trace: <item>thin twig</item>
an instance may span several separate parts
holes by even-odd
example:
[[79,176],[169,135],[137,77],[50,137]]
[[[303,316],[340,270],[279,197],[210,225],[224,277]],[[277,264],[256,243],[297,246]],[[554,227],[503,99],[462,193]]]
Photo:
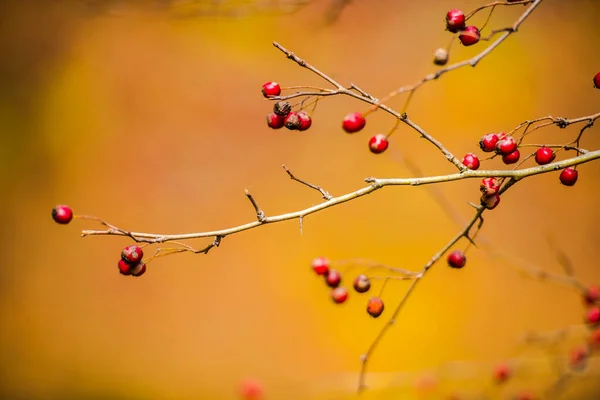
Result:
[[310,183],[302,180],[294,176],[290,170],[284,165],[283,164],[283,168],[287,173],[291,179],[309,187],[320,192],[322,196],[323,199],[327,200],[331,200],[332,196],[326,191],[319,186]]

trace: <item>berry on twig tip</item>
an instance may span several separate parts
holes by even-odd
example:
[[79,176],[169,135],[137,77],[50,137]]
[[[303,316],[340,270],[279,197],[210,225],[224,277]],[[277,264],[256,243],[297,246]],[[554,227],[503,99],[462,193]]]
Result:
[[71,221],[73,217],[73,213],[72,209],[68,206],[64,205],[58,205],[52,209],[52,217],[55,222],[61,224],[67,224]]

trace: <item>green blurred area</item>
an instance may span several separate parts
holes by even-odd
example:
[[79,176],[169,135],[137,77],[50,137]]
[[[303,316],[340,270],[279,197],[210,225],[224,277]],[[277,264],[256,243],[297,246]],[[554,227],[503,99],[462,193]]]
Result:
[[[0,276],[0,399],[235,399],[240,380],[251,376],[264,383],[268,399],[353,399],[360,358],[389,315],[373,321],[363,310],[368,296],[351,295],[348,304],[335,307],[324,284],[310,273],[310,259],[323,254],[333,260],[362,257],[417,271],[459,229],[423,187],[395,187],[305,218],[302,236],[295,221],[272,225],[230,236],[207,255],[180,254],[154,261],[142,279],[120,277],[115,264],[127,239],[108,237],[79,238],[80,229],[100,227],[80,220],[61,227],[50,220],[50,209],[59,202],[71,205],[76,213],[97,215],[125,229],[170,233],[208,231],[250,222],[254,213],[243,192],[248,187],[268,215],[297,210],[319,202],[318,194],[290,181],[281,166],[337,195],[363,187],[365,177],[410,177],[398,157],[408,157],[427,174],[450,173],[450,165],[429,145],[403,126],[392,137],[389,151],[375,158],[365,146],[371,134],[388,131],[395,121],[379,112],[371,116],[366,131],[349,136],[339,126],[345,113],[367,109],[349,98],[326,98],[318,103],[310,131],[269,131],[263,120],[272,105],[260,96],[261,84],[272,79],[286,85],[325,85],[320,79],[288,60],[270,44],[274,39],[341,82],[353,82],[378,97],[433,72],[431,54],[450,39],[442,21],[449,6],[471,10],[481,1],[362,1],[351,2],[226,2],[145,2],[125,1],[3,2],[0,6],[0,178],[4,184]],[[371,361],[366,399],[416,398],[439,399],[454,391],[490,387],[486,368],[497,360],[523,355],[517,341],[524,332],[552,330],[581,323],[583,308],[577,293],[523,277],[506,265],[495,263],[481,250],[470,249],[468,267],[458,272],[439,264],[417,290]],[[546,0],[517,33],[474,68],[460,69],[418,89],[410,105],[409,116],[456,154],[475,152],[482,133],[510,130],[524,120],[545,116],[577,117],[599,112],[600,92],[592,88],[591,77],[600,70],[598,1],[561,2]],[[487,214],[482,234],[514,254],[550,271],[562,272],[546,238],[554,236],[584,282],[598,283],[598,162],[580,167],[580,181],[571,189],[559,185],[556,173],[532,178],[508,192],[497,209]],[[433,391],[421,390],[415,385],[439,365],[456,360],[480,365],[468,384],[450,374]],[[462,181],[438,186],[465,220],[479,195],[476,181]],[[546,365],[532,367],[504,389],[491,388],[487,395],[501,398],[521,389],[541,390],[551,379]],[[561,144],[575,137],[577,128],[536,130],[535,141]],[[575,383],[564,398],[592,398],[599,390],[597,376]],[[525,8],[513,7],[497,9],[488,28],[509,26]],[[407,285],[392,281],[383,295],[390,310],[402,297]],[[454,47],[450,61],[473,57],[486,43],[468,48]],[[598,149],[600,140],[596,126],[584,136],[583,148]],[[526,349],[525,356],[543,356],[547,353]],[[389,105],[401,109],[404,99],[394,99]]]

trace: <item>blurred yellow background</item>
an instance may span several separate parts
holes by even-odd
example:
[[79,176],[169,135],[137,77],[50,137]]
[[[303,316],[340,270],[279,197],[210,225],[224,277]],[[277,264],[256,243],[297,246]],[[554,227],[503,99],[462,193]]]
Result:
[[[350,136],[339,128],[344,114],[368,108],[349,98],[325,98],[315,109],[312,128],[304,133],[267,129],[264,118],[273,106],[260,95],[261,84],[274,79],[284,86],[325,83],[288,60],[270,44],[274,39],[343,83],[353,82],[378,97],[433,72],[432,53],[450,39],[442,24],[448,8],[474,9],[483,1],[356,1],[347,6],[333,24],[323,23],[329,1],[314,1],[291,14],[285,1],[272,1],[269,10],[222,16],[198,15],[191,1],[155,7],[148,2],[123,1],[3,2],[1,6],[0,177],[4,185],[0,275],[0,396],[4,399],[236,399],[240,380],[251,378],[263,382],[267,399],[339,399],[355,397],[360,358],[405,291],[404,283],[389,284],[383,297],[389,308],[376,321],[363,312],[367,296],[351,293],[347,305],[334,306],[323,282],[310,271],[310,261],[321,254],[335,260],[363,257],[417,271],[459,229],[422,187],[393,187],[305,218],[302,236],[296,221],[267,226],[228,237],[207,255],[181,254],[155,260],[141,279],[119,276],[116,265],[121,249],[132,241],[115,237],[79,237],[80,229],[99,228],[94,222],[76,221],[67,226],[56,225],[49,216],[54,204],[70,204],[76,213],[97,215],[125,229],[162,233],[183,233],[225,228],[252,221],[255,213],[243,193],[248,188],[268,215],[298,210],[321,201],[318,194],[291,181],[280,167],[284,163],[298,176],[339,195],[361,188],[365,177],[410,177],[410,172],[397,160],[400,154],[413,160],[426,174],[450,173],[451,166],[413,131],[403,126],[392,136],[389,151],[377,157],[368,152],[366,143],[372,134],[388,130],[394,121],[382,113],[373,114],[363,132]],[[470,249],[466,268],[457,272],[440,263],[421,284],[371,360],[366,399],[438,398],[470,387],[454,378],[429,392],[419,391],[400,377],[428,377],[422,373],[450,361],[481,363],[472,386],[484,390],[491,384],[487,364],[521,355],[517,342],[523,333],[557,329],[582,322],[583,308],[577,293],[523,277],[506,265],[495,263],[481,250]],[[600,91],[592,89],[592,76],[600,70],[598,1],[563,2],[546,0],[514,35],[475,68],[461,69],[421,88],[410,103],[409,116],[457,155],[478,150],[477,142],[484,133],[509,130],[524,120],[550,115],[577,118],[600,110]],[[572,189],[559,185],[557,173],[536,177],[514,186],[486,218],[482,234],[513,254],[549,271],[562,272],[546,238],[551,234],[573,261],[577,276],[587,283],[600,283],[598,197],[599,162],[580,166],[580,180]],[[438,186],[466,220],[473,213],[466,202],[479,200],[478,181],[462,181]],[[521,389],[540,390],[550,383],[523,373],[503,391],[491,388],[488,395],[507,395]],[[533,142],[564,143],[577,136],[577,128],[552,128],[536,131]],[[596,377],[574,382],[566,398],[592,399],[600,390]],[[498,8],[488,28],[509,26],[525,8]],[[486,43],[468,48],[455,46],[451,62],[475,55]],[[598,127],[586,133],[582,147],[600,148]],[[404,100],[398,97],[389,104],[400,109]],[[189,243],[200,248],[209,242],[198,240]],[[500,167],[496,160],[483,165]]]

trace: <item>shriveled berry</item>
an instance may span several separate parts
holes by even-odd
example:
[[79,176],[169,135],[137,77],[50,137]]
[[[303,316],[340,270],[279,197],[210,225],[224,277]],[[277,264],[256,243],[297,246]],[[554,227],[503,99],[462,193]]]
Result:
[[281,92],[281,88],[279,84],[276,82],[268,82],[263,85],[261,90],[264,97],[268,97],[279,96]]
[[143,251],[141,247],[136,245],[131,245],[126,247],[122,250],[121,255],[122,260],[132,265],[139,263],[143,257]]
[[542,165],[548,164],[552,162],[555,158],[555,153],[549,148],[544,146],[538,149],[535,154],[535,160],[537,164]]
[[378,297],[373,297],[368,301],[367,306],[367,311],[369,315],[370,315],[374,318],[376,318],[380,316],[384,310],[384,304],[382,300]]
[[600,89],[600,72],[598,72],[594,77],[593,79],[594,87],[598,89]]
[[479,145],[482,151],[487,152],[491,152],[495,150],[496,150],[496,146],[499,140],[499,138],[497,134],[491,133],[483,136],[480,140]]
[[271,112],[273,113],[268,114],[266,118],[268,126],[273,129],[279,129],[283,127],[285,118],[284,116],[276,114],[277,113]]
[[324,275],[326,284],[330,287],[335,288],[339,286],[341,282],[341,275],[337,270],[331,269]]
[[389,142],[385,134],[376,134],[376,135],[372,137],[369,141],[369,148],[371,152],[375,154],[379,154],[383,152],[388,148],[389,144]]
[[481,183],[480,188],[480,190],[484,196],[491,196],[495,194],[499,191],[500,187],[500,183],[499,183],[498,179],[491,177],[489,178],[484,178]]
[[589,305],[592,305],[600,300],[600,287],[596,286],[589,286],[585,291],[583,297],[585,303]]
[[144,263],[140,263],[132,267],[131,271],[131,275],[133,276],[138,277],[142,275],[146,272],[146,264]]
[[511,374],[511,370],[509,366],[504,363],[500,363],[502,364],[497,365],[494,370],[494,378],[496,382],[501,383],[505,382],[509,378]]
[[455,250],[448,255],[447,261],[449,266],[453,268],[463,268],[466,263],[466,257],[463,251],[459,250]]
[[120,259],[118,263],[118,267],[119,271],[122,275],[131,275],[132,266],[128,263],[126,262],[122,259]]
[[474,26],[466,26],[459,35],[459,39],[464,46],[470,46],[475,44],[479,42],[480,38],[480,32],[478,28]]
[[446,65],[449,59],[449,54],[447,50],[443,48],[438,48],[434,53],[434,59],[433,61],[435,65],[441,66]]
[[473,170],[477,170],[480,166],[480,162],[478,158],[475,154],[471,153],[467,153],[463,158],[462,163],[464,165],[469,169]]
[[298,130],[301,125],[300,116],[299,118],[298,113],[292,111],[285,117],[284,121],[284,125],[287,129],[292,130]]
[[273,112],[279,115],[284,116],[288,115],[290,112],[292,108],[290,103],[286,101],[279,101],[274,104],[273,108]]
[[359,131],[363,129],[366,123],[366,120],[362,114],[358,112],[354,112],[349,114],[344,117],[342,124],[343,129],[348,133],[354,133]]
[[500,201],[500,196],[498,193],[491,195],[490,196],[482,195],[480,199],[480,204],[487,209],[490,210],[494,209],[499,203]]
[[587,310],[586,317],[586,323],[591,324],[597,324],[600,320],[600,307],[596,306],[593,306]]
[[577,182],[578,176],[578,171],[572,168],[568,167],[562,171],[559,177],[561,183],[566,186],[572,186]]
[[572,369],[579,370],[585,368],[588,357],[588,352],[585,348],[581,347],[577,347],[572,349],[569,355],[569,364]]
[[519,150],[516,150],[511,153],[506,155],[503,155],[502,160],[504,163],[508,165],[516,163],[520,158],[520,154]]
[[348,296],[348,292],[346,288],[342,287],[337,287],[332,290],[331,295],[333,301],[338,304],[343,303],[347,300]]
[[600,349],[600,328],[595,328],[591,333],[588,341],[590,345],[591,346],[596,349]]
[[324,257],[317,257],[312,261],[311,265],[314,271],[317,275],[325,275],[329,270],[329,268],[330,264],[328,259]]
[[451,9],[446,16],[446,29],[451,32],[455,33],[465,28],[465,16],[463,12],[458,9]]
[[515,140],[512,136],[503,135],[498,137],[499,139],[496,145],[496,152],[501,155],[508,155],[514,152],[517,148],[517,144]]
[[73,217],[73,213],[72,209],[68,206],[64,205],[58,205],[52,209],[52,217],[55,222],[61,224],[67,224],[71,221]]
[[300,123],[299,127],[298,128],[299,131],[304,131],[310,128],[312,124],[312,120],[311,117],[305,112],[301,111],[297,113]]
[[368,291],[370,289],[371,285],[370,281],[366,275],[362,274],[359,274],[355,279],[353,285],[355,291],[359,293],[364,293]]
[[242,400],[262,400],[264,397],[264,392],[263,387],[260,382],[251,379],[247,379],[241,382],[240,389],[240,395]]

